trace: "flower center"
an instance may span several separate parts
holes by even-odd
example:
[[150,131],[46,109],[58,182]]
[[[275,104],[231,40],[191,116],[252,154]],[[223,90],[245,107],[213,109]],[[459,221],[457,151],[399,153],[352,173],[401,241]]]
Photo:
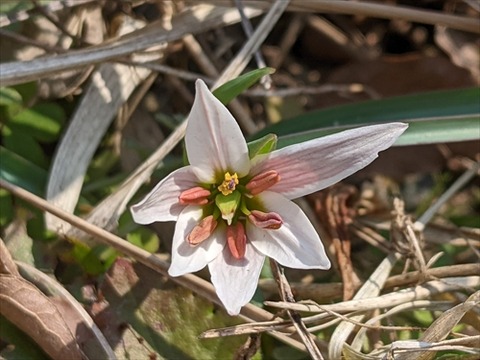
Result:
[[218,190],[225,196],[231,194],[235,189],[239,182],[237,173],[233,173],[233,175],[232,175],[228,172],[227,171],[224,175],[224,181],[218,186]]
[[191,205],[202,206],[203,214],[201,221],[196,225],[188,235],[186,239],[191,246],[196,246],[210,237],[217,228],[218,223],[223,222],[226,226],[226,235],[228,247],[233,257],[241,260],[245,254],[247,240],[245,230],[245,226],[247,222],[266,230],[275,230],[280,228],[283,223],[282,218],[276,212],[263,212],[263,206],[255,196],[267,190],[281,180],[277,171],[271,170],[258,174],[251,178],[239,179],[237,173],[225,172],[221,183],[199,185],[183,191],[179,196],[179,203],[183,205]]

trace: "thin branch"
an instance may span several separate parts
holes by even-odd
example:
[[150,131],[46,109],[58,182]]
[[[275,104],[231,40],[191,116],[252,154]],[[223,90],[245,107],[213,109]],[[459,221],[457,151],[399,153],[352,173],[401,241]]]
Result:
[[[412,7],[393,5],[362,1],[336,0],[317,0],[313,1],[297,0],[292,0],[286,11],[294,11],[312,13],[325,13],[344,14],[386,19],[398,19],[413,22],[434,25],[440,25],[459,30],[480,34],[480,27],[476,18],[470,17],[446,14],[438,11],[422,10]],[[271,0],[244,0],[244,6],[253,8],[264,9],[271,7]],[[209,0],[210,3],[215,3],[217,6],[231,4],[231,0]],[[198,0],[189,0],[190,3],[194,3]]]
[[[244,8],[242,0],[234,0],[237,8],[241,17],[241,21],[242,27],[244,31],[248,38],[251,38],[253,34],[253,28],[251,23],[249,19],[245,14]],[[265,61],[259,49],[254,52],[254,56],[258,67],[261,68],[267,67]],[[261,81],[264,86],[266,90],[270,89],[272,85],[272,81],[270,75],[267,75],[263,77]]]
[[[286,310],[299,336],[302,340],[309,354],[313,360],[323,360],[323,356],[309,333],[298,312],[290,310]],[[280,296],[283,301],[294,303],[295,301],[294,297],[289,284],[283,272],[280,268],[277,262],[270,258],[270,266],[272,270],[274,276],[279,286],[279,290]]]

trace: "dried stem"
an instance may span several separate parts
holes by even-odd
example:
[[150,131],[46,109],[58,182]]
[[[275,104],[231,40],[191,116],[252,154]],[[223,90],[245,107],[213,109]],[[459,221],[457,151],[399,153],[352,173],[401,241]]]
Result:
[[[291,310],[286,310],[298,334],[302,340],[310,356],[315,360],[323,360],[323,356],[312,338],[299,313]],[[270,258],[270,265],[274,276],[278,284],[279,288],[279,292],[280,296],[283,301],[288,302],[294,303],[295,301],[294,297],[289,284],[283,272],[280,268],[276,261]]]

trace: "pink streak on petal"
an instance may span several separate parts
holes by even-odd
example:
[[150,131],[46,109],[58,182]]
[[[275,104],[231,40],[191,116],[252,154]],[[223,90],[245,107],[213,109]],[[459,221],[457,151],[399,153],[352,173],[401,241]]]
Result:
[[185,206],[180,204],[178,198],[181,192],[197,185],[198,180],[190,165],[179,169],[169,175],[156,185],[154,189],[141,201],[131,207],[131,212],[135,222],[141,224],[149,224],[158,221],[173,221],[177,220],[178,216]]
[[168,272],[172,276],[179,276],[197,271],[203,268],[220,254],[226,243],[225,232],[225,226],[219,225],[212,235],[197,246],[191,246],[186,239],[188,235],[192,230],[200,221],[202,217],[202,209],[195,206],[187,206],[180,215],[176,224],[172,247],[172,256],[171,265]]
[[378,152],[386,149],[392,145],[395,141],[406,129],[408,125],[401,123],[391,123],[387,124],[368,126],[350,130],[328,136],[289,146],[273,152],[263,158],[258,158],[251,171],[251,176],[270,170],[276,170],[282,179],[268,190],[278,192],[290,199],[298,198],[330,186],[363,168],[369,164],[378,156]]
[[197,79],[196,86],[196,97],[189,116],[185,139],[187,153],[190,164],[194,167],[196,174],[202,182],[211,183],[215,176],[226,171],[235,172],[241,177],[247,175],[250,169],[250,162],[247,145],[243,135],[236,121],[225,106],[212,94],[203,81]]
[[209,264],[209,268],[211,275],[211,280],[216,290],[218,296],[224,305],[227,311],[231,315],[238,315],[242,307],[251,300],[255,292],[265,257],[256,250],[251,244],[247,243],[245,257],[242,259],[235,259],[231,254],[227,246],[222,253]]
[[301,269],[329,269],[331,264],[325,252],[324,247],[315,229],[307,217],[297,205],[283,196],[277,193],[266,191],[258,196],[263,206],[270,210],[274,210],[281,216],[283,223],[279,229],[275,230],[267,230],[259,228],[248,222],[246,226],[248,241],[261,253],[274,259],[284,266]]

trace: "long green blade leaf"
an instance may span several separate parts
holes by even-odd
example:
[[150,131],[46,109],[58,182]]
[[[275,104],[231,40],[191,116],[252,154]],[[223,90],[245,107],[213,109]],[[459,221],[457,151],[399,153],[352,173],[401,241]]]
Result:
[[275,69],[267,67],[251,71],[232,80],[222,85],[212,92],[223,104],[227,104],[237,96],[260,80],[263,76],[274,73]]
[[313,112],[270,126],[255,135],[255,139],[267,133],[276,133],[279,137],[278,144],[279,148],[292,144],[323,136],[346,129],[363,125],[385,123],[396,121],[408,122],[411,126],[399,139],[395,145],[412,145],[475,140],[480,138],[480,90],[476,88],[434,92],[390,98],[340,106]]
[[0,178],[19,186],[37,195],[42,196],[44,195],[47,177],[47,172],[43,169],[39,167],[13,152],[1,146],[0,147]]

